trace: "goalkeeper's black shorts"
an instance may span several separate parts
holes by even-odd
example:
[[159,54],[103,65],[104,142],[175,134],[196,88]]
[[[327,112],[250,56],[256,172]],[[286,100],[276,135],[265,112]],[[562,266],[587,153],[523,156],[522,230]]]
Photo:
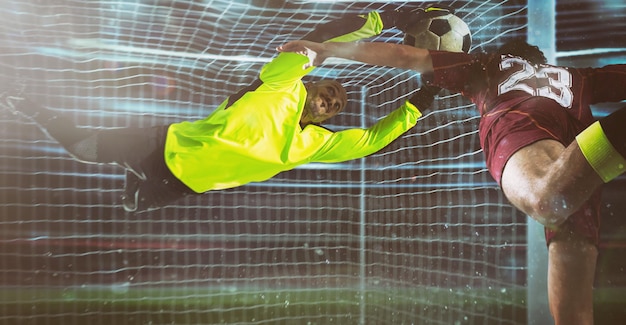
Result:
[[164,160],[164,154],[165,142],[168,126],[159,126],[146,128],[130,128],[103,130],[98,135],[98,150],[100,155],[117,164],[126,168],[126,175],[124,191],[122,201],[124,209],[129,212],[140,212],[160,208],[178,199],[195,193],[171,173]]

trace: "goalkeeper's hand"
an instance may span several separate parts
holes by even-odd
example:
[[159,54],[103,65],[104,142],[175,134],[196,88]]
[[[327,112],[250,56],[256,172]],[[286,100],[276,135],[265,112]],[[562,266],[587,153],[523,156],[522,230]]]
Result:
[[320,65],[325,61],[328,56],[326,49],[329,43],[319,43],[303,40],[298,40],[294,41],[290,41],[283,45],[277,47],[276,50],[279,52],[291,52],[300,54],[309,57],[309,62],[304,65],[302,69],[306,69],[312,66],[316,66]]
[[434,96],[440,92],[441,88],[439,87],[428,85],[423,85],[408,101],[416,107],[421,111],[427,109],[431,107],[434,101]]

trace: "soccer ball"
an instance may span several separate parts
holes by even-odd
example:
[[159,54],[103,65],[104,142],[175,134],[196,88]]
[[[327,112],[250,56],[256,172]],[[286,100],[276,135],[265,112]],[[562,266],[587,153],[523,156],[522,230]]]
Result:
[[407,27],[404,37],[404,44],[426,49],[447,51],[454,52],[468,52],[471,45],[471,34],[468,26],[462,19],[449,11],[445,10],[434,10],[425,12],[425,18],[419,20]]

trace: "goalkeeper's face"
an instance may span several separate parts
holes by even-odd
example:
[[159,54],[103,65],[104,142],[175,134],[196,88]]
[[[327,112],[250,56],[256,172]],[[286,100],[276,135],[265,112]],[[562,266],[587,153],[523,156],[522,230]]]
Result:
[[317,124],[322,122],[336,115],[343,110],[347,103],[347,96],[346,91],[339,82],[332,80],[323,80],[315,82],[306,83],[307,97],[303,113],[301,119],[302,124],[308,124],[312,123]]

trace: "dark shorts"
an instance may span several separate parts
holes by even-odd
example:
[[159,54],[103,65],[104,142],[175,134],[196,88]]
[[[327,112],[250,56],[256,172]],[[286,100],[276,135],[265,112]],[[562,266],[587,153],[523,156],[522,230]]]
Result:
[[102,131],[98,134],[98,151],[99,155],[127,169],[123,199],[124,209],[130,212],[137,212],[155,209],[162,207],[169,203],[186,196],[194,192],[185,185],[171,173],[164,160],[164,153],[167,125],[147,128],[132,128],[114,129]]
[[[481,144],[483,149],[489,171],[496,181],[500,184],[503,169],[509,158],[520,149],[540,140],[549,139],[555,140],[566,146],[575,140],[576,135],[586,128],[590,123],[583,123],[572,116],[563,108],[545,101],[539,102],[530,100],[510,108],[503,108],[494,110],[485,115],[481,119],[479,131]],[[564,224],[560,226],[558,231],[551,230],[546,228],[546,240],[548,244],[558,232],[567,231],[576,233],[587,238],[593,243],[597,245],[600,222],[600,191],[597,191],[577,212],[570,216]]]

